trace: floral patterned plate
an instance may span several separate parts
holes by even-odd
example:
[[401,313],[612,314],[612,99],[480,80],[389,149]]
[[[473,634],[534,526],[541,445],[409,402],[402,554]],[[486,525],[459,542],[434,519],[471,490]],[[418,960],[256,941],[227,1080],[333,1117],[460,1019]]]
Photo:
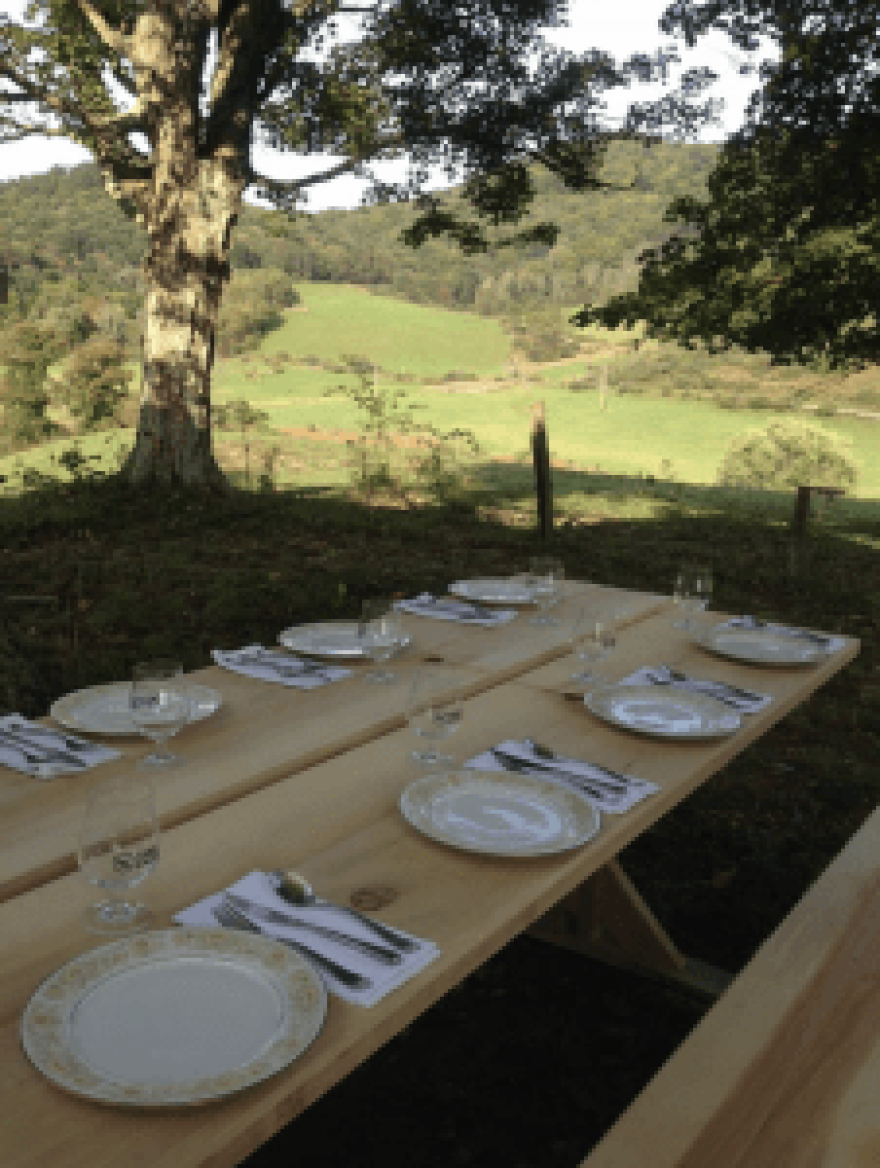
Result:
[[126,937],[80,954],[47,978],[37,989],[23,1011],[19,1034],[26,1057],[56,1086],[103,1103],[142,1107],[197,1104],[219,1099],[267,1079],[303,1055],[322,1029],[327,1011],[327,992],[319,975],[300,954],[267,937],[206,927],[180,927]]

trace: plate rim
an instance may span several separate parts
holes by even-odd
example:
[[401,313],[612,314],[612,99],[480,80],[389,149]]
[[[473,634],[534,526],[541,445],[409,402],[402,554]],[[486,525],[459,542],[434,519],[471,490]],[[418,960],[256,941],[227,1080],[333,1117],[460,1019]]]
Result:
[[[336,621],[331,619],[326,621],[310,622],[281,630],[277,636],[278,643],[284,647],[310,656],[352,659],[362,659],[367,657],[366,653],[360,649],[342,649],[319,652],[313,649],[307,650],[290,644],[282,640],[284,636],[297,630],[303,630],[324,627],[330,625],[339,625],[358,626],[359,622],[353,619]],[[412,643],[412,636],[404,631],[399,648],[404,649]]]
[[682,697],[699,702],[708,702],[726,716],[737,718],[737,726],[729,729],[683,733],[653,728],[651,729],[629,725],[595,709],[589,704],[594,692],[602,693],[613,690],[630,691],[651,691],[655,692],[663,687],[642,684],[626,685],[619,683],[611,683],[584,694],[584,706],[597,717],[614,726],[637,733],[669,739],[703,741],[727,737],[741,729],[743,724],[741,715],[723,703],[705,694],[680,690],[676,691]]
[[[75,1096],[110,1105],[141,1108],[198,1106],[228,1097],[267,1080],[304,1055],[324,1030],[328,1009],[328,992],[317,970],[297,952],[266,936],[235,932],[216,926],[180,925],[122,937],[74,955],[42,979],[29,998],[21,1014],[18,1029],[19,1046],[30,1064],[52,1083]],[[194,1080],[202,1089],[181,1092],[179,1082],[166,1084],[121,1084],[86,1067],[83,1081],[76,1083],[52,1052],[61,1046],[76,1065],[79,1060],[69,1053],[66,1034],[68,1017],[86,992],[111,970],[121,971],[148,964],[151,954],[142,952],[144,945],[158,947],[169,955],[176,948],[180,954],[248,958],[250,969],[258,968],[268,982],[287,998],[288,1022],[285,1035],[276,1035],[270,1046],[235,1071]],[[302,993],[316,996],[312,1016],[305,1019],[303,1035],[297,1036],[292,1022],[299,1006],[291,983],[294,978],[303,979]],[[55,1028],[55,1046],[48,1049],[47,1066],[35,1048],[39,1040],[28,1031],[39,1025]],[[55,1017],[48,1017],[54,1007],[45,1000],[57,984],[60,1001],[54,1008]],[[206,1090],[213,1083],[223,1084],[220,1089]],[[283,1048],[292,1044],[293,1054]],[[87,969],[93,965],[92,981]]]
[[[804,644],[806,648],[814,650],[815,656],[806,659],[786,660],[767,658],[758,658],[722,648],[709,642],[712,635],[718,633],[739,635],[753,633],[761,634],[762,630],[754,630],[721,625],[715,626],[697,638],[697,644],[704,649],[730,659],[742,661],[760,666],[778,667],[785,668],[810,666],[818,663],[833,653],[830,649],[817,645]],[[783,637],[784,633],[774,635]]]
[[[134,727],[127,729],[85,727],[81,723],[70,720],[69,711],[63,711],[63,704],[80,694],[107,691],[123,686],[130,686],[131,682],[117,681],[84,687],[64,695],[51,704],[49,715],[68,729],[80,733],[132,737],[141,737],[140,732]],[[210,695],[210,700],[217,700],[214,709],[191,718],[188,724],[200,721],[215,714],[222,706],[222,694],[211,687],[198,683],[185,682],[189,692],[201,692],[202,696]]]
[[[584,794],[561,783],[550,782],[540,776],[518,774],[514,772],[462,767],[454,770],[419,776],[404,788],[398,800],[398,809],[410,826],[422,835],[439,843],[475,854],[515,859],[543,858],[549,855],[558,855],[588,843],[598,835],[602,825],[601,813]],[[408,804],[412,802],[412,792],[421,785],[436,782],[441,778],[452,775],[460,776],[483,782],[505,782],[512,784],[528,782],[532,786],[541,785],[558,794],[574,798],[588,810],[593,819],[591,829],[580,838],[563,846],[542,846],[540,850],[502,849],[490,846],[483,847],[452,839],[438,832],[430,831],[410,817]]]

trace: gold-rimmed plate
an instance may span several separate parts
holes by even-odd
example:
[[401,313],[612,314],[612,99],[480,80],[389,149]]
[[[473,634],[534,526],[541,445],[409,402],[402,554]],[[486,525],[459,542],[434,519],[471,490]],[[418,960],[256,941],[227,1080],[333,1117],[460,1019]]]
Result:
[[711,629],[697,640],[700,646],[719,655],[757,665],[795,666],[812,665],[827,658],[832,651],[826,644],[788,633],[762,628],[740,628],[721,625]]
[[454,581],[449,587],[449,592],[466,600],[480,603],[504,605],[528,605],[536,603],[534,594],[522,580],[501,577]]
[[595,836],[601,827],[600,813],[581,792],[533,775],[468,769],[428,775],[414,781],[401,794],[399,806],[404,818],[417,830],[437,841],[467,851],[506,857],[550,855],[580,846]]
[[725,704],[705,695],[662,686],[621,684],[600,687],[585,695],[584,703],[592,713],[615,726],[639,733],[677,739],[708,739],[726,736],[737,731],[742,725],[740,716]]
[[327,1013],[327,992],[317,972],[300,954],[266,937],[212,928],[180,927],[120,939],[78,955],[39,985],[23,1012],[19,1034],[25,1055],[42,1074],[65,1090],[103,1103],[141,1107],[201,1104],[232,1094],[267,1079],[303,1055],[321,1031]]
[[[296,626],[283,630],[278,637],[279,643],[289,650],[315,657],[349,659],[367,657],[362,639],[359,635],[360,624],[356,621],[345,621],[339,620]],[[411,644],[411,637],[404,633],[399,640],[399,650]]]
[[[51,705],[50,716],[69,729],[107,735],[140,735],[140,731],[131,719],[129,706],[131,687],[130,682],[118,682],[90,687],[67,694]],[[215,713],[222,704],[222,694],[209,687],[190,683],[183,678],[178,679],[185,687],[190,703],[190,722],[199,721]]]

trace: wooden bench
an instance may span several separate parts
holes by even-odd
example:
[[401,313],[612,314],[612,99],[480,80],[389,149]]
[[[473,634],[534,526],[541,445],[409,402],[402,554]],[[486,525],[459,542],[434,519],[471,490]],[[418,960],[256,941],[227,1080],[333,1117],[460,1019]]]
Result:
[[579,1168],[816,1168],[872,1168],[880,1163],[880,812],[878,808],[591,1154]]

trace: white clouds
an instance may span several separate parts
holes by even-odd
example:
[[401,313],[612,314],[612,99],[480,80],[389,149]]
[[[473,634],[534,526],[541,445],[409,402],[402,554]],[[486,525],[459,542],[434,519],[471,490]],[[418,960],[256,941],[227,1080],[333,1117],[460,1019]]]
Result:
[[[569,0],[568,27],[546,30],[547,41],[578,54],[594,48],[607,52],[620,63],[637,51],[652,55],[660,47],[674,45],[682,61],[670,68],[670,85],[635,85],[627,91],[614,90],[602,95],[606,108],[601,114],[601,122],[611,124],[624,120],[629,103],[656,100],[675,86],[684,70],[705,64],[719,75],[719,80],[702,95],[703,102],[710,97],[724,98],[721,125],[704,127],[697,140],[704,142],[722,142],[742,125],[751,94],[759,85],[757,73],[741,77],[738,72],[740,62],[759,64],[762,59],[779,59],[771,41],[763,40],[758,54],[742,54],[723,33],[714,32],[700,39],[693,50],[688,49],[683,38],[674,38],[659,32],[658,22],[670,0]],[[54,166],[74,167],[92,159],[88,151],[67,139],[32,136],[22,141],[0,144],[0,181],[50,170]],[[252,163],[259,172],[280,180],[313,173],[323,165],[263,147],[256,132]],[[308,209],[357,205],[364,182],[347,175],[314,189]],[[6,0],[3,14],[21,22],[28,0]],[[404,162],[377,168],[385,178],[402,177]],[[111,91],[121,110],[127,104],[122,88],[110,81]],[[212,76],[216,50],[206,64],[205,81]],[[138,139],[135,144],[145,149],[146,143]],[[248,194],[247,202],[259,202]],[[342,32],[351,36],[351,26]]]

